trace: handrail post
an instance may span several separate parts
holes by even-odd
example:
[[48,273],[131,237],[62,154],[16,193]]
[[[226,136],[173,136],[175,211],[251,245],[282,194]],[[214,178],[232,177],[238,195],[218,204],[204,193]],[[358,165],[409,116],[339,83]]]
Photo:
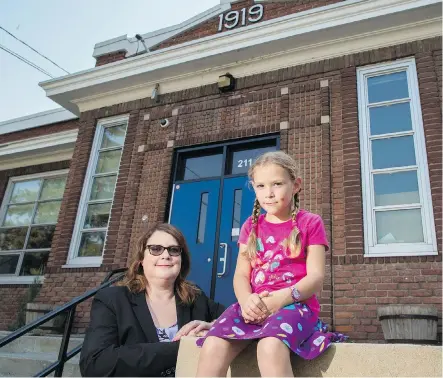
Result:
[[65,361],[66,363],[67,350],[69,343],[71,332],[72,327],[75,315],[76,307],[77,306],[73,306],[69,311],[67,319],[64,330],[62,341],[60,347],[58,358],[58,365],[54,373],[54,377],[62,377]]

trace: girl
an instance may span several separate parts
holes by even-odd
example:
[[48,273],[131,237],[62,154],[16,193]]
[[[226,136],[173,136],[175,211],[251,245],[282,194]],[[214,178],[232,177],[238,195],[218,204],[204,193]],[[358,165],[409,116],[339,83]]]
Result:
[[[295,161],[283,151],[267,153],[259,157],[251,167],[248,173],[256,195],[252,216],[242,226],[238,242],[240,249],[234,279],[234,289],[238,302],[230,306],[218,319],[205,337],[198,340],[197,344],[203,347],[200,355],[197,376],[226,376],[230,362],[253,340],[258,338],[257,356],[261,376],[293,376],[290,358],[290,349],[305,359],[313,359],[327,349],[332,341],[343,341],[346,337],[342,334],[327,332],[327,326],[318,319],[320,306],[315,294],[322,289],[325,271],[325,251],[329,248],[321,216],[299,209],[299,195],[301,188],[301,181]],[[264,209],[266,215],[260,214],[260,208]]]

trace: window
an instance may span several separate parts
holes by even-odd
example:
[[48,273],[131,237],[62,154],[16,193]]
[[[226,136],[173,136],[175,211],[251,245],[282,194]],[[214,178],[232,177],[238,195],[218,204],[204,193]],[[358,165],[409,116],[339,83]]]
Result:
[[364,202],[365,256],[385,256],[432,255],[437,254],[436,240],[424,135],[415,63],[413,59],[358,69],[358,94],[360,129],[360,142],[362,162],[362,185]]
[[0,211],[0,278],[5,278],[7,283],[9,277],[12,283],[14,279],[18,282],[31,283],[35,276],[43,276],[49,254],[67,178],[67,170],[35,175],[31,175],[11,178],[8,185]]
[[105,120],[98,123],[81,198],[69,254],[68,266],[93,266],[100,265],[106,238],[107,230],[118,173],[127,127],[127,117],[121,117],[110,120]]

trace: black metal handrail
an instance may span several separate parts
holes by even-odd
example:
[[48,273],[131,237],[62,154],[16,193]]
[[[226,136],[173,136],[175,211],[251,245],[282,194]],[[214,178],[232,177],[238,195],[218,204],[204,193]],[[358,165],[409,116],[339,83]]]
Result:
[[[69,311],[66,321],[57,361],[53,363],[34,376],[36,377],[44,377],[54,372],[54,377],[60,377],[62,376],[65,363],[81,351],[82,344],[67,352],[77,305],[94,296],[100,290],[109,286],[122,279],[127,268],[119,268],[108,273],[102,282],[99,287],[90,290],[52,311],[15,331],[0,340],[0,348],[1,348],[20,337],[26,334],[64,312]],[[111,277],[118,274],[119,275],[111,279]]]

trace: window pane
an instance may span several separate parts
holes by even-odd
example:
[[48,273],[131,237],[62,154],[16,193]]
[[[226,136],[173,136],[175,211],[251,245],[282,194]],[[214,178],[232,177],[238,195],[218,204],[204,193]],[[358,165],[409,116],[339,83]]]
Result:
[[80,257],[101,256],[103,249],[105,237],[105,232],[91,232],[87,233],[82,233],[80,245],[79,252],[78,256]]
[[209,194],[207,193],[202,193],[200,207],[199,222],[197,234],[197,243],[204,243],[207,215],[208,199]]
[[20,255],[0,255],[0,274],[15,274],[17,264],[18,264],[19,259]]
[[28,228],[29,227],[19,227],[21,228],[16,228],[0,229],[0,250],[4,251],[5,250],[14,250],[23,249]]
[[107,227],[111,208],[111,203],[94,204],[90,205],[89,204],[88,208],[85,221],[84,228],[94,228]]
[[381,244],[400,243],[415,243],[424,241],[421,213],[420,209],[413,209],[409,210],[401,210],[376,212],[377,243]]
[[93,179],[93,183],[92,187],[90,200],[112,199],[114,192],[116,180],[116,174],[111,176],[101,177],[96,177]]
[[389,133],[393,133],[412,130],[412,123],[409,103],[403,103],[399,104],[395,104],[391,105],[374,107],[369,109],[370,115],[370,121],[371,135],[376,135]]
[[408,98],[409,96],[407,78],[406,70],[402,72],[399,72],[390,74],[377,76],[368,78],[368,95],[369,103],[373,103],[398,99]]
[[50,226],[42,226],[32,227],[26,248],[29,249],[43,249],[50,248],[52,242],[53,236],[55,229],[55,224]]
[[239,231],[241,226],[240,221],[241,212],[242,194],[242,189],[237,189],[234,193],[234,197],[233,216],[232,221],[231,240],[233,241],[237,241],[239,237]]
[[56,199],[62,199],[66,183],[66,177],[58,177],[51,179],[45,179],[43,185],[42,191],[40,197],[41,200]]
[[53,223],[56,223],[60,209],[61,201],[53,201],[49,202],[39,203],[37,209],[33,224]]
[[100,148],[106,148],[118,146],[122,146],[124,142],[126,129],[126,125],[119,125],[121,126],[117,126],[106,128],[105,127],[102,143]]
[[404,137],[396,137],[372,141],[372,153],[373,169],[378,169],[416,165],[413,136],[406,136]]
[[41,180],[36,180],[17,182],[15,183],[11,197],[10,203],[31,202],[36,200],[39,192]]
[[383,206],[420,203],[417,175],[417,171],[409,171],[407,172],[401,172],[389,174],[378,174],[374,175],[375,203],[376,206]]
[[5,218],[2,226],[16,226],[29,225],[31,222],[32,213],[34,208],[34,204],[26,204],[22,205],[10,205],[7,210]]
[[208,155],[196,157],[188,157],[183,159],[180,164],[179,171],[177,175],[177,180],[190,180],[199,179],[207,177],[213,177],[220,176],[222,172],[222,166],[223,154],[215,154],[213,155]]
[[121,155],[122,151],[120,148],[119,150],[115,150],[102,152],[99,155],[96,171],[96,173],[100,173],[117,172],[118,170]]
[[265,147],[252,149],[245,149],[238,151],[233,151],[231,156],[229,160],[230,160],[230,166],[227,174],[234,174],[247,173],[249,168],[256,159],[261,155],[267,152],[276,150],[276,146]]
[[49,252],[32,252],[24,254],[24,257],[20,272],[20,276],[28,276],[43,275],[49,256]]

